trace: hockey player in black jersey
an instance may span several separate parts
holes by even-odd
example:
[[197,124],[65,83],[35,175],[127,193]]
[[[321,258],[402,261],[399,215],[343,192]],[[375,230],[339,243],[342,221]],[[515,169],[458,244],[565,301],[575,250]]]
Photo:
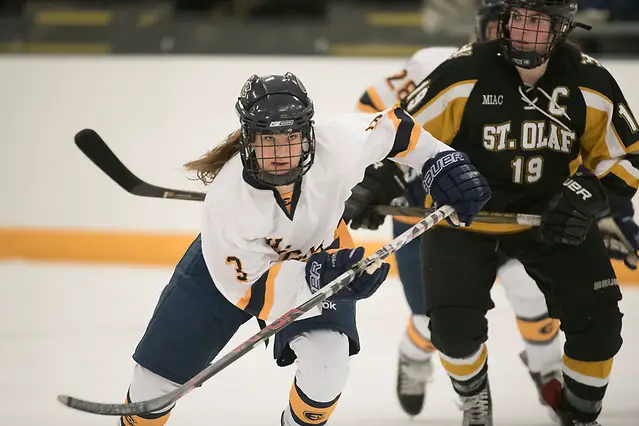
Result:
[[[597,424],[615,355],[622,346],[621,330],[622,316],[618,306],[621,294],[598,223],[606,215],[614,216],[617,226],[632,220],[631,201],[639,182],[635,153],[639,150],[639,126],[614,78],[600,63],[566,42],[569,33],[580,24],[574,22],[577,0],[507,0],[499,22],[497,41],[466,45],[436,69],[405,98],[401,105],[436,138],[467,154],[492,187],[492,196],[485,211],[542,214],[542,225],[536,229],[515,225],[487,225],[464,228],[439,227],[422,238],[421,249],[426,314],[430,317],[431,338],[461,400],[465,426],[492,425],[492,406],[488,377],[486,312],[493,307],[489,292],[495,280],[498,250],[520,261],[546,297],[550,315],[560,320],[566,340],[563,359],[563,379],[548,382],[542,391],[545,400],[554,409],[563,426],[593,426]],[[439,188],[431,188],[430,195],[436,196]]]
[[[549,317],[545,297],[519,261],[507,258],[503,253],[498,252],[497,274],[513,312],[522,341],[513,341],[513,345],[523,345],[525,349],[519,353],[539,393],[546,382],[561,375],[563,345],[558,320]],[[432,386],[437,353],[430,339],[429,320],[425,312],[425,303],[421,276],[419,240],[415,240],[395,254],[397,269],[411,314],[403,331],[398,350],[396,389],[398,400],[403,410],[412,417],[420,414],[425,404],[427,389]],[[401,166],[390,159],[367,168],[364,179],[353,191],[346,203],[344,218],[352,229],[377,229],[386,218],[371,208],[359,208],[370,205],[370,199],[374,198],[376,204],[389,204],[422,207],[426,205],[427,198],[418,173],[413,169]],[[358,110],[380,112],[405,97],[438,66],[458,50],[454,47],[426,47],[414,53],[401,69],[391,75],[384,76],[366,89],[356,104]],[[505,0],[481,0],[476,10],[474,41],[496,40],[497,28]],[[403,233],[422,218],[393,216],[392,221],[392,232],[395,237]],[[540,401],[546,405],[540,393]]]

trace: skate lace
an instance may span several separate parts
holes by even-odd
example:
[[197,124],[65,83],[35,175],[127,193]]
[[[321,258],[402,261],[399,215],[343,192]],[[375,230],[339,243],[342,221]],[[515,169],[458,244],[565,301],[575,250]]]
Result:
[[477,395],[470,397],[464,397],[461,404],[459,404],[459,409],[464,412],[464,426],[475,424],[483,424],[486,422],[490,409],[490,404],[488,391],[485,389]]
[[399,383],[400,393],[406,395],[420,395],[424,393],[424,387],[430,376],[432,371],[432,366],[430,361],[413,361],[403,359],[399,367],[400,372]]

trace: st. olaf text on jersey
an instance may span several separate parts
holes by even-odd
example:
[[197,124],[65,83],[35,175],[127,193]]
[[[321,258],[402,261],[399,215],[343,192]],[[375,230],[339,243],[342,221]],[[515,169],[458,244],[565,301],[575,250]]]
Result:
[[265,240],[268,245],[279,255],[279,261],[294,260],[305,262],[311,255],[325,249],[322,242],[317,248],[311,247],[308,252],[304,254],[299,250],[293,250],[291,246],[287,245],[285,248],[281,248],[282,238],[266,238]]
[[545,149],[565,153],[570,153],[572,145],[577,138],[576,133],[560,127],[556,124],[547,120],[527,120],[522,123],[520,130],[519,139],[512,138],[512,121],[500,124],[487,124],[483,126],[483,144],[485,149],[491,151],[516,150],[520,148],[527,151]]
[[[483,129],[483,144],[485,149],[491,151],[516,150],[520,148],[526,151],[548,149],[557,152],[570,153],[573,143],[577,138],[576,133],[565,126],[559,121],[562,117],[569,117],[564,106],[560,105],[560,99],[568,95],[569,91],[565,86],[555,87],[549,98],[549,103],[546,117],[555,116],[556,122],[547,118],[536,120],[524,120],[520,126],[519,139],[511,138],[516,131],[513,127],[511,120],[497,124],[484,124]],[[500,94],[483,94],[481,104],[503,109],[504,101],[504,96]],[[535,106],[537,98],[531,104],[532,108],[540,109]]]

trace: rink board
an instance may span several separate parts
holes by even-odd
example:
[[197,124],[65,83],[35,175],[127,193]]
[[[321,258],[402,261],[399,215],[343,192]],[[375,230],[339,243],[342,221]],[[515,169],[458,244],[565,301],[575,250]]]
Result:
[[[238,124],[233,106],[243,83],[251,74],[295,72],[304,82],[315,102],[317,122],[353,111],[357,100],[366,86],[401,69],[404,61],[399,59],[303,57],[297,56],[274,57],[226,56],[140,56],[110,57],[0,56],[0,110],[2,114],[0,138],[3,142],[3,154],[0,158],[0,193],[3,199],[0,214],[0,259],[12,259],[169,266],[174,264],[199,228],[202,203],[144,198],[129,195],[111,181],[82,155],[72,142],[74,134],[85,127],[96,129],[114,151],[133,172],[150,183],[175,188],[197,190],[205,189],[182,171],[182,164],[198,157],[236,129]],[[639,111],[639,86],[635,82],[639,69],[639,60],[601,60],[624,91],[631,108]],[[379,231],[354,231],[355,240],[372,251],[391,237],[390,223],[388,219]],[[616,263],[621,283],[639,282],[639,275]]]

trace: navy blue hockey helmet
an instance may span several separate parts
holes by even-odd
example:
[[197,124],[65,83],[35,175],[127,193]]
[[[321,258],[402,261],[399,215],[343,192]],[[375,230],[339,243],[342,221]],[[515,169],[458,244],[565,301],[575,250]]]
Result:
[[505,0],[505,7],[500,22],[497,35],[502,47],[502,52],[507,60],[517,66],[530,69],[537,67],[546,62],[559,45],[564,42],[572,30],[576,27],[590,29],[588,25],[581,24],[574,21],[578,8],[577,0]]
[[501,18],[505,4],[505,0],[481,0],[475,14],[475,37],[476,41],[487,41],[487,27],[490,22],[498,22]]
[[315,149],[315,137],[313,127],[314,105],[302,83],[292,72],[281,75],[251,76],[242,87],[236,106],[236,111],[240,120],[241,128],[240,142],[241,146],[240,154],[244,169],[250,176],[264,185],[271,187],[291,184],[300,179],[310,168],[314,161]]

